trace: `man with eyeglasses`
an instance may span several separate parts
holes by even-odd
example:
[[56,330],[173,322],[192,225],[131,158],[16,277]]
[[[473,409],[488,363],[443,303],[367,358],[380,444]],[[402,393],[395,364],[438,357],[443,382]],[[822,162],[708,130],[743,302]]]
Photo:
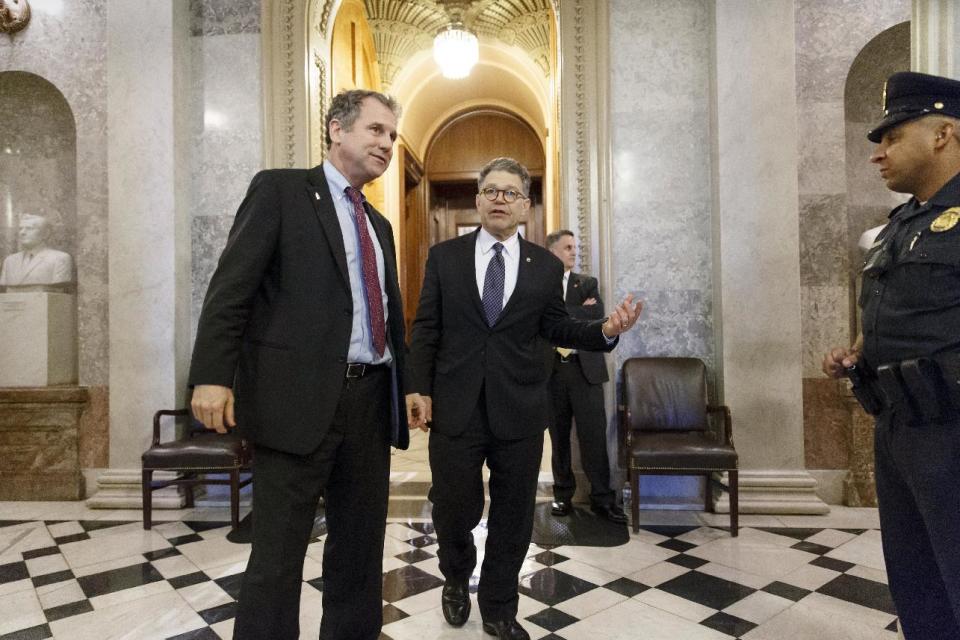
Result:
[[480,523],[484,508],[483,465],[488,465],[490,502],[484,558],[476,594],[485,632],[503,639],[522,640],[530,637],[517,621],[518,577],[530,540],[544,433],[550,413],[541,339],[569,348],[609,351],[616,345],[618,335],[634,325],[643,305],[628,295],[605,320],[581,321],[568,316],[562,294],[563,263],[547,250],[521,238],[517,232],[520,217],[529,209],[530,176],[525,167],[511,158],[496,158],[480,170],[476,203],[482,227],[472,233],[436,245],[430,249],[408,357],[407,411],[410,425],[430,430],[429,455],[434,485],[430,491],[441,571],[446,579],[441,598],[443,616],[453,627],[465,625],[471,609],[468,587],[478,556],[471,531]]

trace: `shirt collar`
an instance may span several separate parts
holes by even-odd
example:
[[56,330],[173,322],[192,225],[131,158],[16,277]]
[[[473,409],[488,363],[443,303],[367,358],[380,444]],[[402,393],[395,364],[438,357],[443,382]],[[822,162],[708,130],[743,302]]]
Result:
[[335,166],[328,160],[323,160],[322,167],[332,195],[338,199],[342,199],[346,198],[345,189],[351,186],[349,182]]
[[945,206],[956,206],[960,200],[960,173],[952,178],[935,194],[926,203],[931,204]]
[[504,252],[508,255],[515,255],[519,247],[519,234],[515,232],[511,237],[503,241],[496,238],[481,227],[478,234],[477,244],[481,251],[481,254],[485,255],[492,251],[493,245],[499,242],[504,246]]

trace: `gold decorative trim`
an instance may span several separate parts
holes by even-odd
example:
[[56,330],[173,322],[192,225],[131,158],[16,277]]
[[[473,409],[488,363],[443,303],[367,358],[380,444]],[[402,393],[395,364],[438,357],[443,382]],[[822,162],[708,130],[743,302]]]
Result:
[[573,45],[574,57],[573,63],[575,94],[575,145],[577,197],[576,214],[579,256],[579,263],[585,272],[590,273],[591,257],[591,227],[588,215],[590,194],[588,138],[587,109],[586,94],[584,16],[583,0],[575,0],[574,15],[574,41]]
[[[318,114],[320,128],[323,128],[326,118],[327,102],[326,79],[326,65],[320,53],[314,50],[314,63],[317,70],[317,89],[314,103]],[[317,153],[318,156],[317,165],[325,159],[327,149],[325,139],[326,131],[319,132],[320,141]]]
[[295,68],[295,0],[284,0],[281,6],[281,29],[283,65],[284,95],[282,132],[283,166],[289,168],[296,167],[296,93],[295,81],[296,77]]

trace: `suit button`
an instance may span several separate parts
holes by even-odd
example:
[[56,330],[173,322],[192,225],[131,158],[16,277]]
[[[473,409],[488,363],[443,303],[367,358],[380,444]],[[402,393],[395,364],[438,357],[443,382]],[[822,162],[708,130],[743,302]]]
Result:
[[346,362],[346,358],[344,357],[339,357],[337,362],[344,363]]
[[352,310],[348,308],[344,309],[344,314],[348,316],[351,316],[352,314]]

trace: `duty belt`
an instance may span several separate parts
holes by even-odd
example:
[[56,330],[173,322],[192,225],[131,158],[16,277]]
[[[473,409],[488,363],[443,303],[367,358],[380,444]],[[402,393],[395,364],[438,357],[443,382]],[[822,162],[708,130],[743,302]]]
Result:
[[878,367],[873,375],[855,366],[847,370],[856,398],[868,413],[875,415],[890,409],[904,422],[908,424],[935,422],[952,417],[960,416],[960,353],[950,352],[885,364]]

